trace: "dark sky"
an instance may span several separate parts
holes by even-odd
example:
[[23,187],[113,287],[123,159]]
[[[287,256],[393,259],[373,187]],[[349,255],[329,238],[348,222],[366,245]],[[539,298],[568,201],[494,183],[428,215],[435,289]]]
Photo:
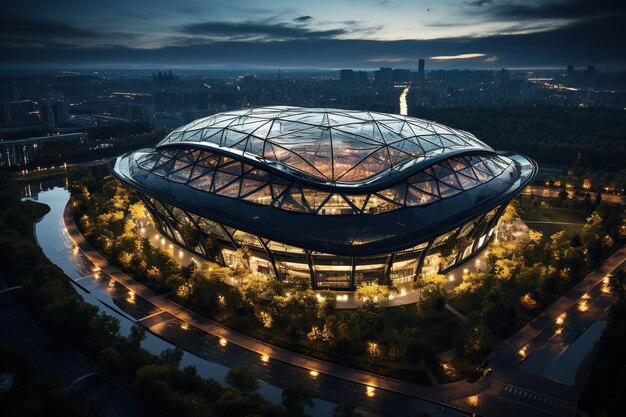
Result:
[[33,67],[151,68],[166,66],[172,68],[223,68],[228,66],[303,68],[373,68],[384,66],[415,68],[418,58],[427,58],[429,68],[515,68],[562,67],[568,64],[620,68],[626,67],[626,0],[314,0],[303,1],[285,0],[177,0],[25,0],[2,2],[0,6],[0,68]]

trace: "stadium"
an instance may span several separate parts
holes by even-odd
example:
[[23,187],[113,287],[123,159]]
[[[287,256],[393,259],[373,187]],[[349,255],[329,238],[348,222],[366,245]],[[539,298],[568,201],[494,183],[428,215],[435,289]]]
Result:
[[111,172],[121,182],[137,191],[151,213],[160,232],[177,244],[200,256],[228,266],[249,268],[252,273],[280,280],[298,277],[310,279],[312,288],[349,291],[368,283],[395,284],[413,281],[419,276],[445,271],[464,262],[483,249],[495,233],[497,222],[505,207],[534,177],[538,168],[533,161],[519,154],[495,151],[470,133],[425,120],[391,114],[362,111],[287,107],[254,108],[221,113],[197,120],[173,131],[152,149],[144,149],[124,154],[111,162]]

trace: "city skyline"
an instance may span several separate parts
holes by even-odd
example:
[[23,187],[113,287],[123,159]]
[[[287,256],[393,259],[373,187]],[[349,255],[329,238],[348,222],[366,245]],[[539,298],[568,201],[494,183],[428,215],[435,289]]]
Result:
[[579,66],[593,64],[601,68],[623,68],[625,64],[624,27],[626,8],[623,3],[611,0],[543,1],[526,2],[487,0],[438,3],[426,1],[410,2],[396,0],[359,2],[344,0],[330,3],[324,1],[311,4],[276,1],[268,3],[254,2],[232,2],[227,5],[211,1],[192,1],[154,4],[141,1],[130,4],[116,1],[103,3],[66,1],[55,5],[39,2],[0,6],[3,12],[3,30],[0,36],[0,52],[6,57],[1,68],[153,68],[165,66],[181,69],[245,67],[264,68],[374,68],[382,66],[416,67],[418,58],[427,59],[431,69],[462,68],[478,69],[562,67],[570,63]]

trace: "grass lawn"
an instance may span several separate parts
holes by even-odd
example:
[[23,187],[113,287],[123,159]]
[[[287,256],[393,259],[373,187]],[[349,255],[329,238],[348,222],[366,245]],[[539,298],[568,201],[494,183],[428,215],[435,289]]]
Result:
[[543,232],[545,238],[561,230],[565,231],[567,237],[571,238],[577,234],[581,234],[583,226],[590,213],[586,211],[557,208],[545,208],[539,207],[535,208],[528,204],[523,204],[520,213],[520,217],[527,224],[529,228]]

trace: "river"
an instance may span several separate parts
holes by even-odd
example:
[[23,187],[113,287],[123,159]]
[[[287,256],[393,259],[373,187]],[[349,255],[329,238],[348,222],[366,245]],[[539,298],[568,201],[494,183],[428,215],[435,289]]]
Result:
[[[34,200],[49,206],[51,210],[35,225],[35,232],[38,243],[47,257],[64,271],[71,280],[78,293],[87,302],[98,307],[102,311],[118,319],[120,323],[120,333],[125,336],[129,334],[132,326],[136,324],[138,316],[148,317],[154,312],[154,306],[137,299],[132,303],[128,303],[127,295],[118,291],[102,273],[94,272],[92,263],[78,251],[65,229],[63,221],[63,212],[70,196],[64,177],[40,182],[24,184],[21,189],[23,198]],[[224,384],[224,378],[230,368],[226,365],[214,362],[184,350],[180,367],[195,366],[201,377],[212,378]],[[208,343],[203,339],[199,345],[194,345],[194,349],[209,357],[215,355],[225,356],[224,353],[240,355],[236,346],[221,347],[216,343]],[[175,347],[173,345],[149,330],[141,346],[153,354],[158,354],[166,349]],[[259,393],[271,402],[280,403],[283,389],[262,381]],[[323,417],[332,415],[333,403],[315,398],[314,407],[307,410],[310,415]],[[164,323],[161,327],[164,334],[173,335],[180,326]],[[188,332],[179,332],[185,340],[178,345],[189,345],[190,338],[198,339],[198,335],[184,334]],[[240,366],[242,361],[236,360],[233,365]],[[129,310],[127,304],[132,304],[133,308]],[[256,365],[264,368],[267,365]]]

